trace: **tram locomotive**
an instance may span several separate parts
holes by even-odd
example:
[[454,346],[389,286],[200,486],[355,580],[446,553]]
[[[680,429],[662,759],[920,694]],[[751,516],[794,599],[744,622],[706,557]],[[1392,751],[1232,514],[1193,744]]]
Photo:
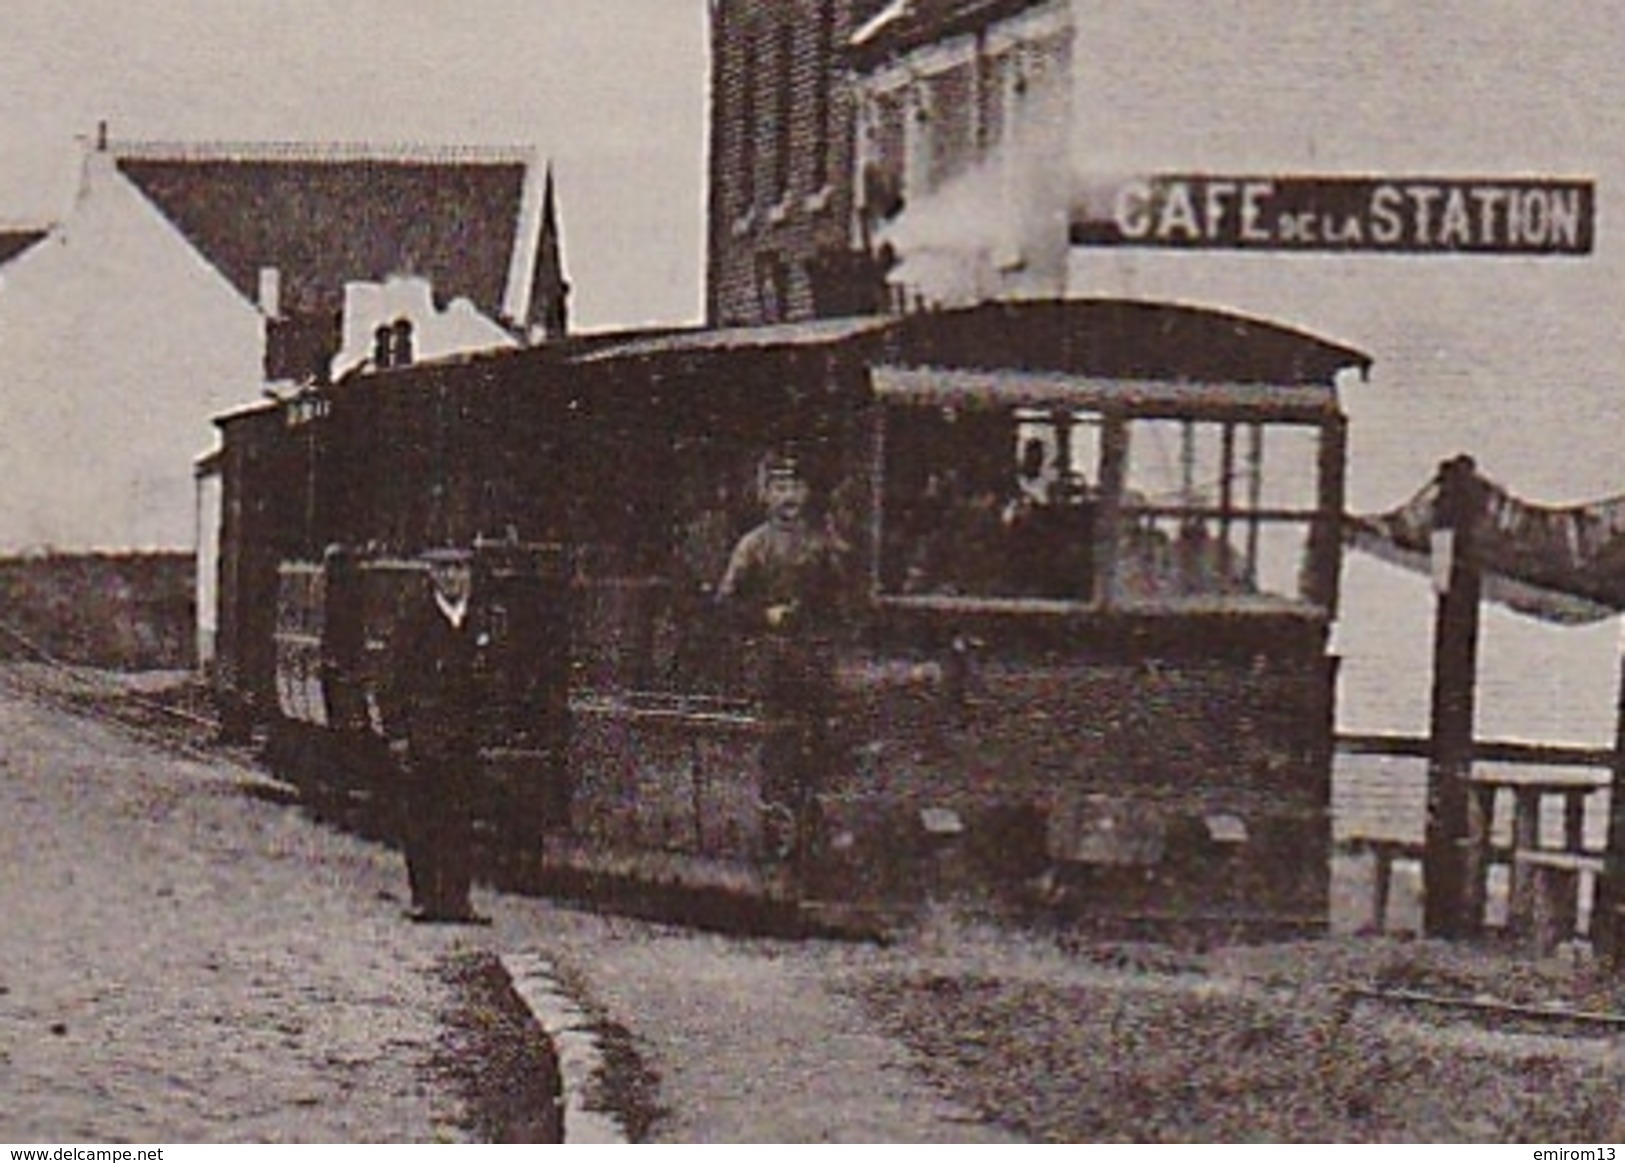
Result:
[[[1328,649],[1339,575],[1346,433],[1337,383],[1369,363],[1361,352],[1277,324],[1187,305],[1076,299],[742,329],[611,335],[376,372],[221,416],[216,689],[233,722],[312,740],[387,800],[390,776],[374,741],[371,691],[392,666],[390,629],[423,547],[452,543],[474,549],[485,717],[480,725],[489,834],[551,876],[720,890],[818,915],[900,917],[932,900],[997,911],[1062,900],[1076,918],[1119,930],[1194,925],[1234,931],[1316,931],[1327,917],[1334,662]],[[814,792],[786,830],[769,817],[762,769],[778,728],[756,695],[752,643],[721,612],[714,591],[736,539],[762,518],[754,474],[764,450],[790,444],[811,486],[812,518],[843,546],[850,601],[833,645],[833,702]]]

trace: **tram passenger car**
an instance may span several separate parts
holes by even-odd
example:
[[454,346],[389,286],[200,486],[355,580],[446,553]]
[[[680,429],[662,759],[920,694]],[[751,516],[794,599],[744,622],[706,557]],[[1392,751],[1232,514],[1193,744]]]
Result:
[[[448,542],[476,547],[477,603],[488,632],[485,741],[493,821],[552,872],[719,889],[834,913],[903,913],[932,898],[1003,910],[1041,893],[1104,927],[1212,926],[1234,931],[1317,930],[1327,917],[1334,663],[1327,646],[1337,601],[1346,441],[1337,381],[1369,363],[1362,353],[1273,323],[1184,305],[1081,299],[747,329],[613,336],[377,373],[220,418],[223,496],[217,629],[221,699],[244,720],[317,729],[351,756],[366,748],[368,687],[390,666],[389,621],[421,547]],[[850,609],[836,644],[834,742],[791,853],[763,826],[762,755],[772,728],[754,697],[751,646],[719,612],[713,593],[735,540],[761,518],[754,477],[763,450],[793,444],[811,484],[815,519],[845,546]]]

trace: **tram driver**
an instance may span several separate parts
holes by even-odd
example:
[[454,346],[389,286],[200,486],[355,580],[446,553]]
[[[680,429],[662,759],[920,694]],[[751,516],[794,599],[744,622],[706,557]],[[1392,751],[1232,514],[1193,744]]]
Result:
[[738,631],[769,732],[763,755],[762,809],[765,844],[770,854],[787,858],[796,848],[796,833],[817,790],[820,774],[828,760],[830,720],[834,710],[834,632],[839,620],[847,546],[831,529],[814,523],[810,513],[811,491],[795,452],[777,449],[765,455],[758,469],[758,491],[766,513],[764,521],[744,535],[735,546],[715,594]]
[[1068,466],[1052,475],[1046,464],[1046,450],[1043,440],[1031,437],[1022,444],[1012,494],[999,513],[1005,534],[1004,553],[1010,587],[1019,596],[1088,600],[1093,583],[1094,494],[1078,469]]

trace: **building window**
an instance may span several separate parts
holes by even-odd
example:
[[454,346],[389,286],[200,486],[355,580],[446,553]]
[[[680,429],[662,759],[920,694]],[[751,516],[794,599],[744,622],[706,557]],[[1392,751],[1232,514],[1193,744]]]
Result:
[[735,70],[741,85],[740,110],[735,129],[738,139],[738,164],[739,216],[743,218],[752,213],[756,200],[756,185],[758,114],[759,61],[755,52],[757,36],[749,35],[736,39],[734,50],[737,54]]
[[977,147],[985,154],[996,149],[1005,137],[1005,124],[1011,87],[1016,70],[1015,52],[1007,52],[980,58],[978,65],[979,104],[977,122]]
[[415,360],[414,341],[414,328],[410,319],[400,318],[390,323],[383,323],[377,326],[374,331],[373,366],[380,370],[411,365]]
[[791,193],[793,168],[792,153],[794,144],[792,122],[795,107],[794,94],[794,49],[795,25],[793,20],[785,19],[777,26],[775,59],[775,111],[774,120],[775,142],[773,184],[775,198],[782,203]]
[[757,278],[757,317],[761,322],[769,324],[783,322],[788,318],[789,304],[789,271],[783,258],[776,254],[763,253],[757,256],[756,270]]
[[976,75],[973,63],[968,61],[952,67],[922,82],[922,134],[924,138],[925,189],[935,190],[970,168],[976,149]]
[[402,318],[395,321],[392,326],[392,352],[393,366],[402,367],[411,365],[415,361],[414,334],[413,323],[408,319]]
[[835,30],[835,0],[820,0],[816,26],[815,59],[816,79],[815,137],[813,160],[813,181],[816,188],[821,189],[830,185],[833,142],[835,70],[834,42]]
[[871,228],[897,217],[904,205],[909,110],[902,91],[876,93],[868,105],[865,118],[864,161],[861,172],[861,204],[865,219]]

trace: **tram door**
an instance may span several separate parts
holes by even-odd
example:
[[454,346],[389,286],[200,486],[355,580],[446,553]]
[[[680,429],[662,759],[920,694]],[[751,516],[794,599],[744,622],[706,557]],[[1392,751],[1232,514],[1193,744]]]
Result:
[[481,653],[484,720],[480,726],[487,767],[496,777],[509,825],[533,836],[567,821],[571,794],[566,759],[569,719],[567,694],[570,668],[570,590],[563,548],[556,545],[476,542],[475,589],[479,630],[486,643]]

